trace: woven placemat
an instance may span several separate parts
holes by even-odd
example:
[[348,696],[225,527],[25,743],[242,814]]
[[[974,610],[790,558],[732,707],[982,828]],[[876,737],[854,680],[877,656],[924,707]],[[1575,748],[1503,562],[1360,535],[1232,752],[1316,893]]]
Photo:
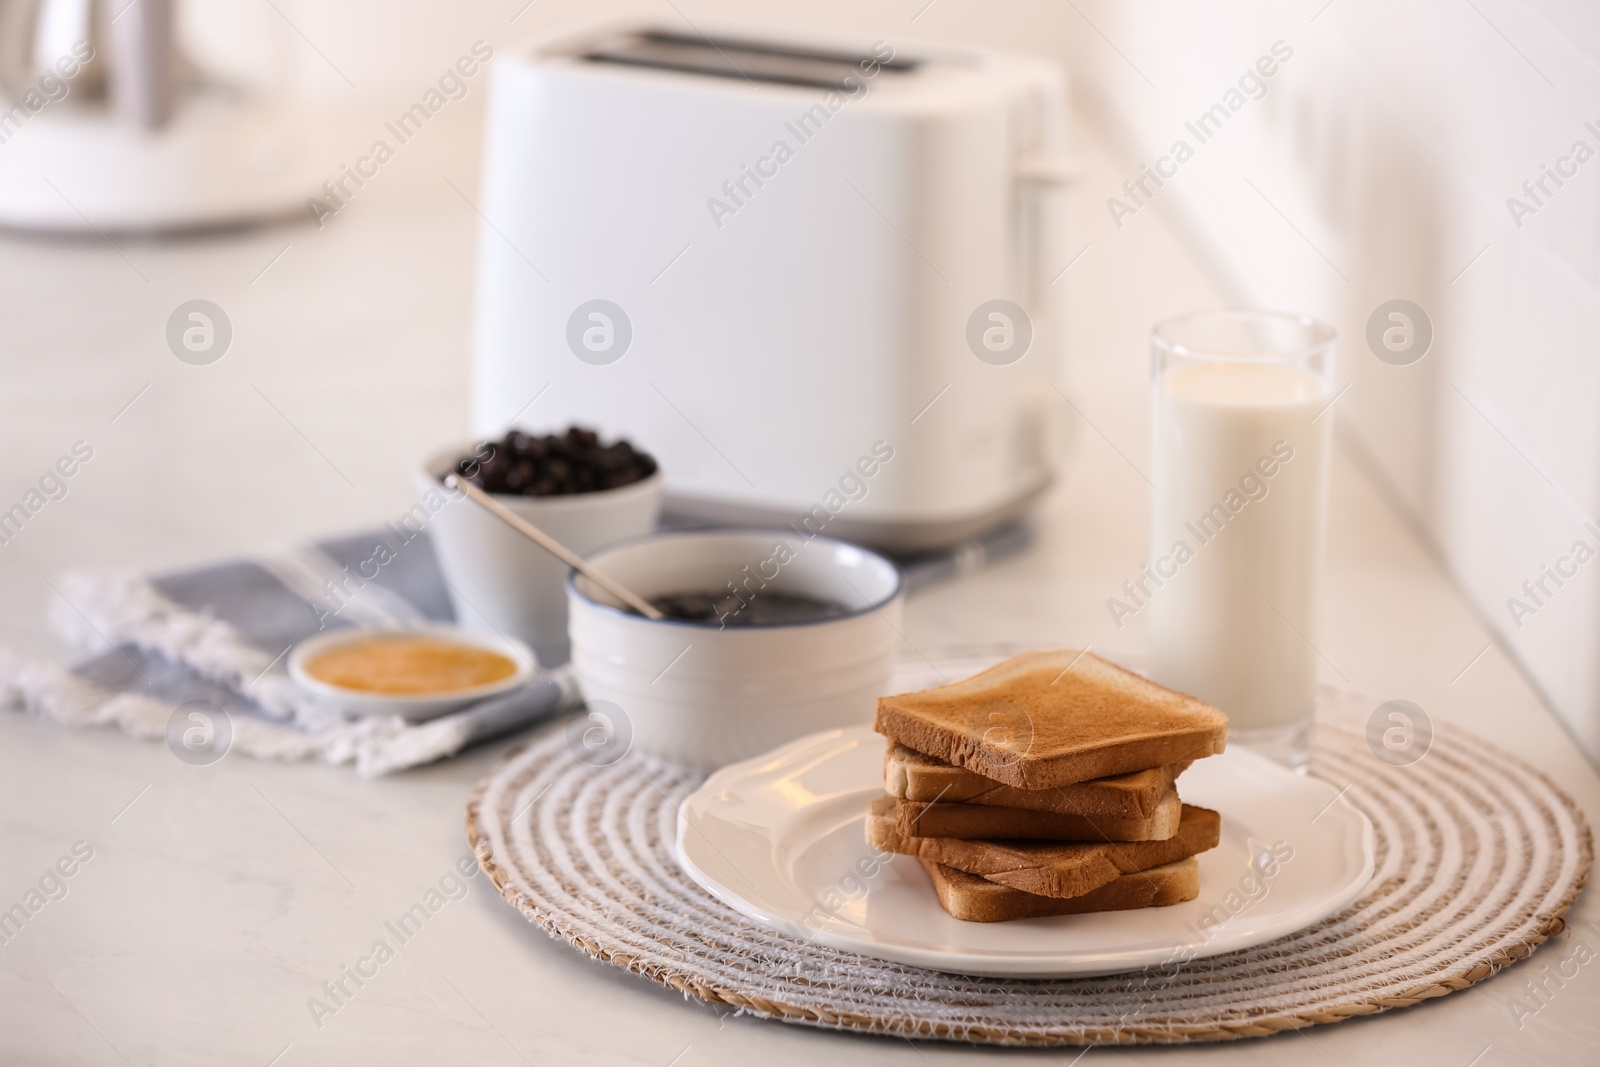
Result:
[[[1589,829],[1570,799],[1543,775],[1467,733],[1439,729],[1424,759],[1393,767],[1369,749],[1365,725],[1377,702],[1326,688],[1319,696],[1318,735],[1312,773],[1340,787],[1374,821],[1377,847],[1376,875],[1363,895],[1344,912],[1305,930],[1249,950],[1106,978],[1038,981],[963,977],[891,963],[801,941],[750,921],[704,892],[680,869],[673,855],[678,806],[700,779],[633,752],[607,767],[577,760],[559,726],[511,753],[477,787],[467,807],[467,832],[481,865],[507,900],[544,929],[597,958],[705,1000],[781,1020],[839,1029],[1005,1045],[1180,1043],[1266,1035],[1409,1006],[1465,988],[1519,959],[1565,927],[1561,918],[1584,886],[1593,856]],[[1001,657],[991,650],[943,654],[907,667],[896,680],[903,690],[974,672]]]

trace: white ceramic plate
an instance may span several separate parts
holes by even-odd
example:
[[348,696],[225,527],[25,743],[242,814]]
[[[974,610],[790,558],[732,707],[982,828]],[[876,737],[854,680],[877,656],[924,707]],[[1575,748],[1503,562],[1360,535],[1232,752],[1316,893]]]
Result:
[[1357,897],[1374,871],[1373,829],[1368,819],[1325,781],[1298,775],[1241,748],[1195,763],[1177,782],[1183,800],[1221,812],[1221,844],[1200,856],[1200,893],[1197,900],[1169,907],[989,923],[953,920],[938,904],[931,881],[914,858],[876,853],[864,840],[864,814],[871,800],[881,795],[885,740],[864,726],[815,734],[714,773],[680,808],[677,845],[680,862],[693,879],[723,902],[759,922],[837,948],[902,963],[962,974],[1038,978],[1113,974],[1244,949],[1304,928],[1342,909]]

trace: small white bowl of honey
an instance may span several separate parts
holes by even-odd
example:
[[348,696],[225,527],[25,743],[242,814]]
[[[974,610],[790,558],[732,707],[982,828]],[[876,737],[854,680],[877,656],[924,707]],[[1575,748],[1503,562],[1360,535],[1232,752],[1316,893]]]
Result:
[[470,633],[453,626],[436,625],[411,628],[340,628],[302,640],[289,655],[287,672],[321,711],[349,718],[388,714],[414,722],[429,719],[525,685],[535,672],[535,659],[527,645],[514,639]]

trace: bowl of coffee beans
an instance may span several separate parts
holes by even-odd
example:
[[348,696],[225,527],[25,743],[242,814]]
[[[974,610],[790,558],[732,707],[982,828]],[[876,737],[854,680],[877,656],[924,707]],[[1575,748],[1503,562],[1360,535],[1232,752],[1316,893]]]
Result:
[[403,537],[425,528],[431,538],[459,624],[479,633],[508,635],[529,643],[545,666],[566,661],[567,653],[566,566],[442,481],[451,474],[472,483],[582,556],[608,544],[652,532],[658,521],[663,488],[662,474],[654,457],[625,439],[607,440],[590,428],[574,426],[544,434],[517,427],[498,439],[452,446],[433,455],[418,476],[421,501],[393,525]]

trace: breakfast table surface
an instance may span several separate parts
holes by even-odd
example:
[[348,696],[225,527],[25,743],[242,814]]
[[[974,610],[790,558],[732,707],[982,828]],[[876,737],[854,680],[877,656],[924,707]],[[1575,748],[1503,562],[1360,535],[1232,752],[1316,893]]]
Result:
[[[229,758],[201,768],[112,730],[73,731],[10,710],[0,714],[0,910],[21,902],[42,882],[61,887],[0,950],[0,1062],[26,1064],[632,1064],[653,1066],[967,1063],[994,1059],[1255,1064],[1590,1064],[1600,1041],[1600,907],[1591,891],[1569,913],[1569,929],[1526,962],[1456,995],[1373,1017],[1225,1045],[1032,1052],[849,1034],[727,1013],[593,959],[531,926],[478,876],[333,1014],[313,1012],[310,1000],[468,855],[462,811],[471,789],[516,738],[413,772],[366,781],[347,768]],[[46,621],[60,572],[75,567],[149,571],[268,551],[318,535],[375,527],[411,506],[411,469],[432,449],[465,433],[474,258],[477,116],[467,109],[439,119],[337,216],[180,240],[0,238],[0,278],[6,334],[0,357],[0,510],[81,440],[94,455],[0,552],[0,645],[16,656],[66,658]],[[1112,228],[1094,193],[1117,185],[1118,163],[1085,117],[1086,191],[1077,200],[1071,264],[1058,278],[1071,311],[1060,407],[1072,429],[1071,458],[1039,514],[1031,550],[909,597],[904,652],[973,644],[1061,645],[1138,655],[1144,640],[1139,616],[1115,622],[1105,604],[1142,565],[1148,502],[1148,325],[1165,314],[1227,302],[1158,211]],[[1436,555],[1345,440],[1334,461],[1326,591],[1318,650],[1322,681],[1421,706],[1439,727],[1470,729],[1547,772],[1593,820],[1600,811],[1600,777],[1459,591]],[[218,303],[234,329],[226,357],[205,367],[176,360],[165,341],[168,315],[195,297]]]

